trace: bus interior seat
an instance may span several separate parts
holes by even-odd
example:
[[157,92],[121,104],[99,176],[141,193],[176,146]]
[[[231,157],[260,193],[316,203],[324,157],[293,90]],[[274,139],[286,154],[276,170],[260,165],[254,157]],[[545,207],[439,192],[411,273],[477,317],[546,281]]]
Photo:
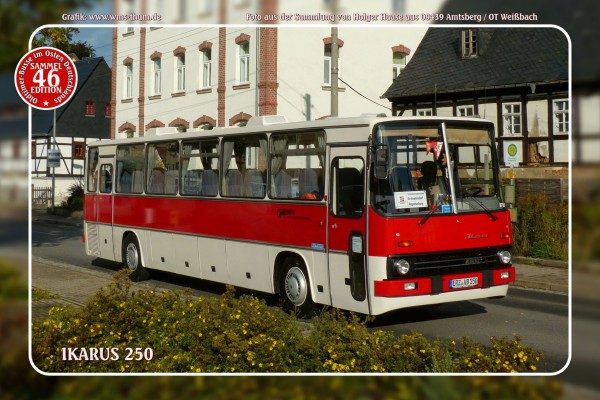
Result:
[[313,169],[309,168],[305,168],[298,171],[299,191],[300,196],[315,192],[322,196],[319,190],[318,177],[316,173]]
[[265,183],[261,172],[257,170],[247,170],[245,174],[244,181],[244,192],[246,196],[254,198],[264,198],[266,193]]
[[190,170],[186,172],[183,178],[183,193],[190,195],[199,195],[201,192],[201,187],[203,184],[203,170]]
[[414,189],[413,181],[412,176],[407,166],[394,166],[391,171],[390,178],[394,191],[413,191]]
[[205,196],[216,196],[218,192],[218,175],[215,171],[211,170],[204,170],[202,173],[202,185],[201,194]]

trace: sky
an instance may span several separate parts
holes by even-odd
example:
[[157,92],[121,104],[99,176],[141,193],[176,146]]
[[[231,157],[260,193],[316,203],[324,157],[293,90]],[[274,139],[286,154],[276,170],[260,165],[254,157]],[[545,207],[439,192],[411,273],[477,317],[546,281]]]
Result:
[[[80,32],[74,39],[77,41],[84,41],[89,43],[95,49],[97,57],[103,57],[109,66],[111,66],[112,60],[112,33],[111,28],[107,27],[102,28],[79,28]],[[85,14],[110,14],[112,11],[112,1],[105,0],[94,5],[92,9],[84,9],[76,11]],[[91,21],[85,21],[85,25],[92,25]],[[100,23],[92,23],[95,25],[103,25]]]

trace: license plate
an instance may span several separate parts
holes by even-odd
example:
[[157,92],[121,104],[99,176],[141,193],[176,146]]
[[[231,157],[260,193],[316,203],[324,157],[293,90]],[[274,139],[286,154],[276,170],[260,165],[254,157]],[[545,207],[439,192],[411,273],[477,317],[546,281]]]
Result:
[[453,289],[457,289],[470,287],[477,286],[478,284],[478,277],[471,277],[467,278],[455,279],[450,280],[450,288]]

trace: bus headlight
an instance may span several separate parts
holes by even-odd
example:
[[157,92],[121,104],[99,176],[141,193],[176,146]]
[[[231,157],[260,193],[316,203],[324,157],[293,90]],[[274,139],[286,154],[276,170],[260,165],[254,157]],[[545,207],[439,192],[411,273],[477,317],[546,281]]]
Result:
[[507,265],[511,263],[512,261],[512,257],[511,253],[507,250],[501,250],[497,252],[497,254],[498,258],[501,263]]
[[400,275],[405,275],[409,272],[410,268],[410,263],[406,260],[402,259],[398,259],[393,262],[393,266],[394,272],[395,272]]

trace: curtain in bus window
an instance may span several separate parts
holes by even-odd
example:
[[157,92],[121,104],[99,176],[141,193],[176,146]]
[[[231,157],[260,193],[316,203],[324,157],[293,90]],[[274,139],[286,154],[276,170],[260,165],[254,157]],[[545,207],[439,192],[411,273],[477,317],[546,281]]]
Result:
[[316,135],[317,137],[318,148],[323,151],[323,152],[319,154],[319,158],[321,163],[321,165],[324,169],[325,165],[325,139],[324,134],[320,133]]
[[233,159],[233,154],[234,142],[232,141],[224,141],[223,144],[223,171],[226,172],[229,168],[232,157]]
[[284,153],[288,146],[287,136],[283,135],[279,136],[272,136],[271,139],[272,143],[271,166],[271,186],[272,196],[276,198],[286,198],[290,197],[291,191],[291,177],[282,168],[285,164],[286,157]]

